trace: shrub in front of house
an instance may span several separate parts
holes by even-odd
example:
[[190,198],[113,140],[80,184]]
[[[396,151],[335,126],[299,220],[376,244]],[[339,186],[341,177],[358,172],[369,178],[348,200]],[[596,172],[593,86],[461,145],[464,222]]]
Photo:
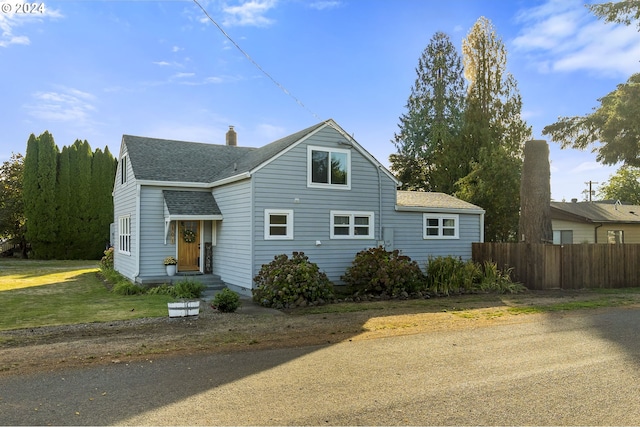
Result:
[[108,269],[110,270],[114,268],[114,249],[115,248],[111,247],[104,251],[104,255],[101,259],[100,264],[100,268],[103,270]]
[[264,264],[259,272],[254,278],[256,286],[252,291],[254,301],[263,306],[277,308],[292,308],[297,306],[320,305],[334,299],[333,286],[324,272],[320,271],[318,265],[309,261],[308,257],[302,252],[293,252],[291,259],[285,254],[278,255],[268,264]]
[[199,299],[204,291],[206,287],[201,283],[197,281],[192,279],[187,278],[178,282],[173,285],[174,293],[174,297],[182,299]]
[[409,257],[401,255],[398,250],[386,251],[383,247],[379,246],[358,252],[351,265],[342,277],[350,292],[353,296],[364,295],[370,295],[394,297],[407,297],[417,292],[424,285],[424,276],[418,264]]
[[223,313],[230,313],[234,312],[239,308],[241,304],[239,295],[231,290],[226,288],[220,292],[215,295],[212,301],[212,307]]
[[518,293],[526,291],[527,289],[523,284],[512,281],[511,277],[512,267],[504,271],[499,269],[495,262],[485,261],[482,265],[482,275],[479,283],[477,287],[481,292],[508,293]]
[[481,278],[482,272],[478,265],[471,260],[465,261],[458,257],[450,256],[441,256],[435,257],[429,256],[426,269],[427,275],[427,290],[431,293],[437,295],[449,295],[452,293],[461,293],[472,292]]
[[112,292],[121,295],[140,295],[145,293],[146,289],[143,287],[135,284],[127,280],[123,281],[120,281],[113,286]]

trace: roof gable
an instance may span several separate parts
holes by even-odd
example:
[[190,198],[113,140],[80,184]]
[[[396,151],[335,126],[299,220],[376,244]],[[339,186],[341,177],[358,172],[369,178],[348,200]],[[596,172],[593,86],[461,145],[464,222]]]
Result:
[[146,181],[213,184],[218,181],[253,172],[269,163],[288,150],[326,126],[333,128],[343,136],[353,148],[357,150],[399,184],[396,178],[381,164],[333,121],[329,119],[258,148],[222,145],[123,135],[121,153],[127,153],[130,160],[130,166],[136,179]]

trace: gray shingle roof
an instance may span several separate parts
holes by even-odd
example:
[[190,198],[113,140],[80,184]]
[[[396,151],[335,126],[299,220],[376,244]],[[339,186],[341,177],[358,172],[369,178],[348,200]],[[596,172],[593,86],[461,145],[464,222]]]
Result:
[[141,180],[179,182],[186,182],[209,183],[249,171],[275,156],[326,123],[322,122],[259,148],[210,144],[142,137],[127,135],[123,135],[123,142],[126,146],[135,178]]
[[170,215],[221,215],[221,212],[213,196],[210,192],[163,190],[163,196]]
[[432,192],[406,191],[397,191],[397,199],[396,203],[398,206],[419,208],[423,207],[428,208],[453,209],[482,210],[480,207],[444,193]]
[[627,223],[640,223],[640,206],[634,205],[619,204],[592,202],[551,202],[552,213],[552,217],[558,217],[554,214],[554,210],[560,214],[564,213],[570,215],[574,220],[586,222],[604,222]]

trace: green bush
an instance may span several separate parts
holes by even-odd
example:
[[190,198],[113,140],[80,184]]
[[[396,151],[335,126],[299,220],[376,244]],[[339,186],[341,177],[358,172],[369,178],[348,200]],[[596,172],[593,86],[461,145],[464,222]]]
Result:
[[393,297],[398,296],[403,293],[410,294],[415,292],[423,286],[424,276],[418,264],[409,257],[401,255],[398,250],[386,251],[382,246],[361,251],[357,254],[350,267],[348,267],[342,279],[348,286],[351,293],[355,295],[369,294],[374,295],[387,295]]
[[144,294],[146,290],[143,287],[130,282],[128,281],[121,281],[115,284],[112,289],[112,292],[121,295],[137,295]]
[[285,254],[278,255],[268,264],[263,264],[259,273],[253,278],[256,286],[252,291],[254,301],[266,307],[285,308],[300,306],[323,304],[333,298],[333,286],[324,272],[321,272],[317,264],[310,262],[303,252],[293,252],[291,259]]
[[220,292],[215,295],[212,302],[212,306],[221,312],[228,313],[234,312],[239,308],[241,304],[239,295],[227,288],[225,288]]
[[478,286],[478,289],[484,292],[507,293],[518,293],[526,291],[526,287],[519,283],[513,282],[510,275],[513,269],[511,267],[505,271],[499,270],[495,262],[485,261],[482,267],[482,277]]
[[201,283],[195,280],[187,278],[178,282],[173,286],[175,294],[173,295],[177,298],[184,299],[199,299],[204,291],[206,287]]
[[459,258],[451,256],[445,256],[433,257],[429,256],[427,270],[427,289],[431,292],[437,295],[448,295],[451,293],[459,293],[470,292],[474,290],[476,284],[481,278],[482,272],[479,266],[471,260],[463,261]]
[[161,284],[163,285],[151,287],[147,290],[147,294],[152,295],[167,295],[175,297],[176,295],[175,288],[172,286],[168,284]]
[[109,269],[113,269],[114,267],[114,249],[115,248],[111,247],[110,248],[104,251],[104,255],[101,259],[100,264],[100,266],[102,270]]

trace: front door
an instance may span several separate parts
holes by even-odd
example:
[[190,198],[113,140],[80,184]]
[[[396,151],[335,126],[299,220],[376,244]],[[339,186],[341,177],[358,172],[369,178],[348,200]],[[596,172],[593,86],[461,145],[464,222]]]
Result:
[[200,225],[200,221],[179,221],[178,234],[178,271],[199,271],[200,269],[199,261],[200,255],[200,232],[199,234]]

